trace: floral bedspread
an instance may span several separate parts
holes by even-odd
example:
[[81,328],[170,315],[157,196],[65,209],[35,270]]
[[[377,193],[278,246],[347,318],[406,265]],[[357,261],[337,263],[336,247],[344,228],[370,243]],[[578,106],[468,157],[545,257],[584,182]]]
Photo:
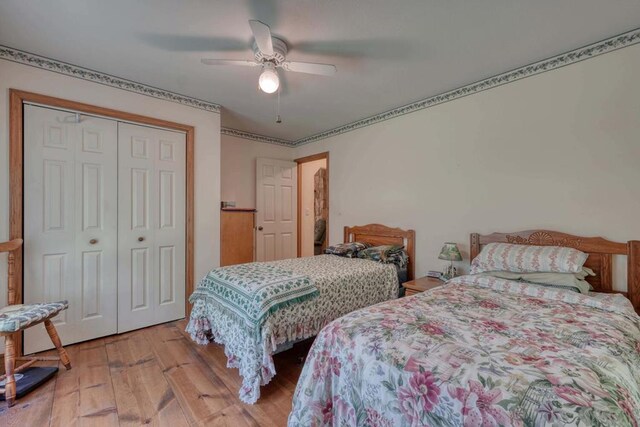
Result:
[[206,344],[213,341],[223,345],[228,359],[227,366],[238,368],[243,381],[239,394],[241,400],[247,403],[255,403],[260,395],[260,386],[267,384],[276,373],[272,356],[278,345],[317,335],[323,327],[333,320],[352,311],[398,297],[398,277],[394,266],[361,259],[339,257],[332,254],[312,257],[291,259],[267,263],[274,267],[307,277],[314,283],[319,293],[316,298],[285,307],[267,315],[258,334],[248,333],[242,322],[210,298],[194,294],[190,321],[186,329],[198,344]]
[[637,426],[640,422],[640,321],[629,301],[621,296],[594,294],[590,296],[500,279],[463,276],[431,291],[354,312],[331,323],[316,338],[298,383],[288,426],[561,426]]

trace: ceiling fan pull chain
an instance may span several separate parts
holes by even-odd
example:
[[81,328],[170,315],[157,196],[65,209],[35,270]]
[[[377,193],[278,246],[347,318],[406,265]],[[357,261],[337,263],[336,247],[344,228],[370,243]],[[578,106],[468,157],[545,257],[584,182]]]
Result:
[[277,100],[276,123],[280,124],[282,122],[280,114],[280,88],[278,88],[277,95]]

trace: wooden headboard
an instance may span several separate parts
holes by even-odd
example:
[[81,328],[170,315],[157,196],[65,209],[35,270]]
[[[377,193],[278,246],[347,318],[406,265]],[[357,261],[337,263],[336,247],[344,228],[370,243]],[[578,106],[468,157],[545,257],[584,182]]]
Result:
[[407,269],[408,280],[413,280],[415,277],[415,231],[389,227],[379,224],[370,224],[362,226],[344,227],[344,243],[357,241],[370,244],[374,246],[387,245],[399,245],[404,246],[408,254],[409,258]]
[[[629,241],[625,243],[613,242],[600,237],[585,237],[545,230],[529,230],[512,233],[495,233],[487,235],[482,235],[475,233],[471,234],[470,256],[472,261],[479,254],[483,245],[494,242],[542,246],[560,246],[574,248],[589,254],[585,266],[594,270],[596,276],[586,278],[596,292],[610,292],[622,293],[630,299],[637,312],[640,312],[640,241]],[[613,255],[627,255],[627,282],[628,292],[618,292],[613,289]]]

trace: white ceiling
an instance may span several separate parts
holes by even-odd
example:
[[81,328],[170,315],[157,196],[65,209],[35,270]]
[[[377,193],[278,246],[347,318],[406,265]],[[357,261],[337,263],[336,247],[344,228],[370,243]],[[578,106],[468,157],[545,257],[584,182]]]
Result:
[[[289,140],[295,140],[443,92],[640,27],[640,0],[318,0],[220,0],[216,1],[138,0],[1,0],[0,5],[0,44],[220,104],[223,126]],[[270,25],[273,33],[290,44],[289,60],[332,63],[339,69],[335,77],[326,77],[287,73],[281,98],[283,123],[275,124],[275,96],[257,91],[258,68],[207,67],[200,63],[200,58],[252,59],[249,19],[258,19]]]

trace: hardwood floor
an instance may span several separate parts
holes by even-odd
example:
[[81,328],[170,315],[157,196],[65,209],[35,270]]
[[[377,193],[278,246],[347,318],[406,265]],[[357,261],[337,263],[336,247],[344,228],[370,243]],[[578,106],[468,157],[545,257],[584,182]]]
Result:
[[284,426],[291,407],[292,396],[302,368],[298,358],[306,355],[311,342],[305,341],[274,357],[278,374],[268,385],[262,388],[260,400],[254,405],[246,405],[237,398],[241,380],[236,369],[228,369],[222,347],[217,345],[200,346],[192,342],[184,330],[187,321],[182,320],[127,333],[67,346],[73,369],[66,371],[61,364],[57,375],[43,386],[21,399],[11,409],[0,401],[0,426],[123,426],[146,425],[179,427],[193,425],[245,427],[250,426]]

